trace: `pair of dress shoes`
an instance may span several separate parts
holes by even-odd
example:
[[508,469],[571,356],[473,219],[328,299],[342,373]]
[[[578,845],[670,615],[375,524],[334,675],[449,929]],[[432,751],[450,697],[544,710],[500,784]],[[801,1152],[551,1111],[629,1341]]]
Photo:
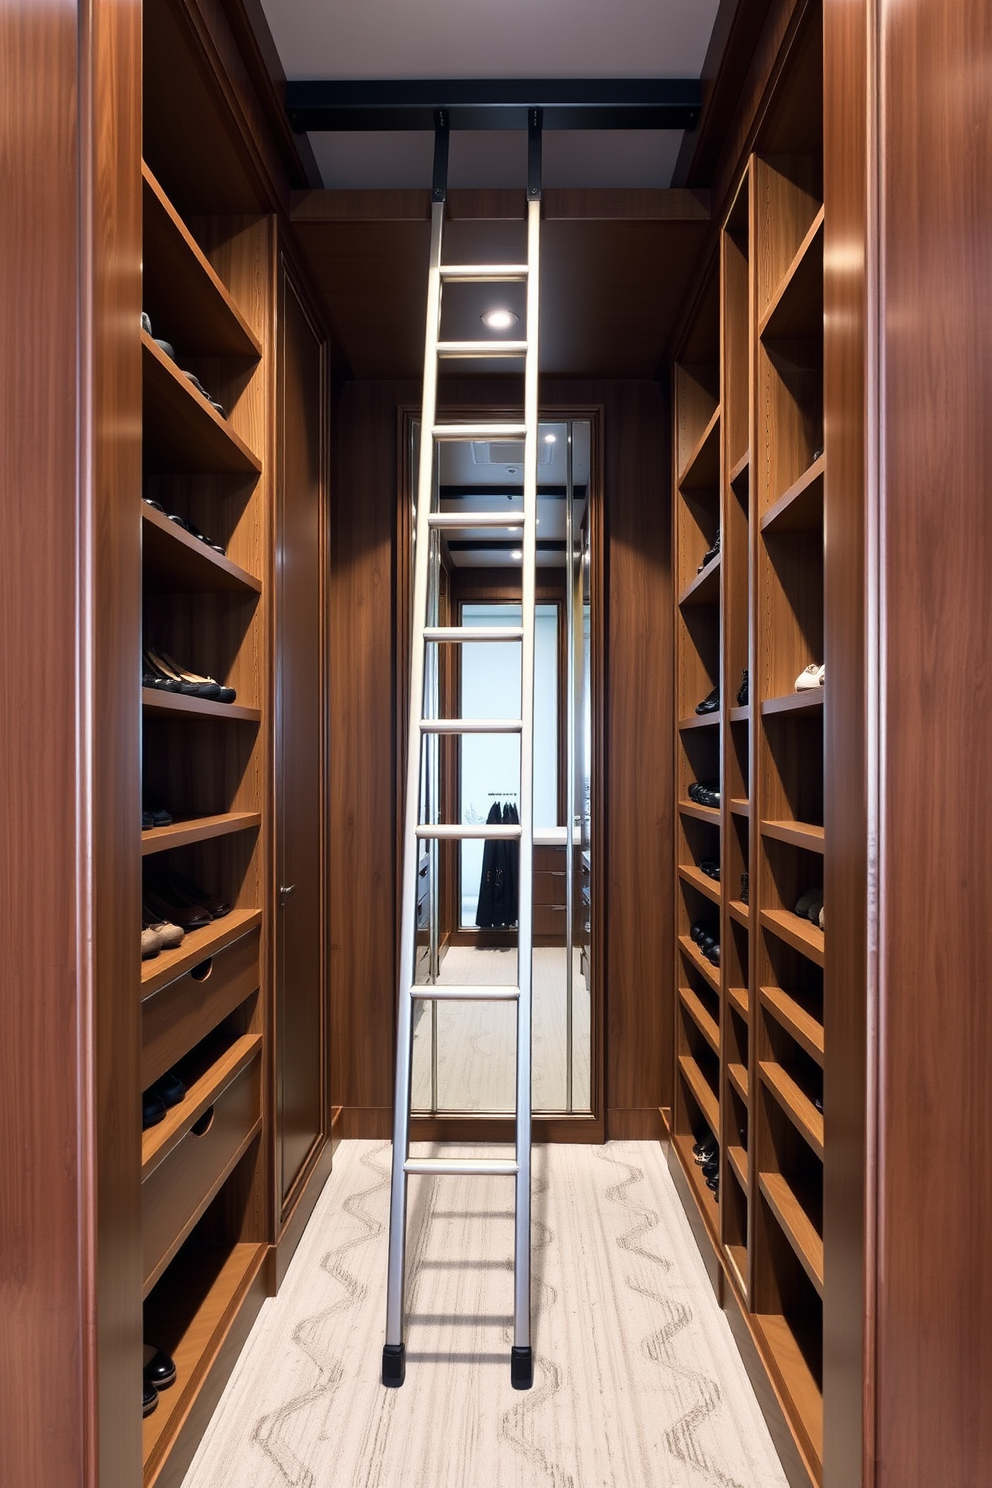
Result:
[[150,959],[158,955],[162,950],[175,949],[182,943],[185,933],[183,928],[145,904],[142,910],[141,959]]
[[169,513],[161,503],[153,498],[145,496],[142,501],[151,508],[167,516],[170,521],[181,528],[218,553],[225,555],[226,551],[223,546],[215,542],[205,534],[189,519],[174,513]]
[[211,677],[195,673],[179,666],[167,652],[147,648],[143,654],[144,669],[142,679],[144,686],[232,705],[237,695],[235,689],[224,686]]
[[694,711],[698,715],[705,715],[710,714],[719,710],[719,692],[718,687],[714,687],[708,695],[700,702],[696,706]]
[[815,889],[805,892],[795,904],[794,913],[818,926],[820,930],[824,928],[824,906],[822,890]]
[[173,870],[159,869],[146,873],[144,901],[148,909],[164,920],[170,920],[185,931],[201,928],[229,913],[231,907],[229,902],[204,890]]
[[705,859],[700,861],[699,866],[700,871],[708,877],[716,881],[720,881],[720,867],[719,862],[713,860]]
[[180,1103],[186,1097],[186,1085],[174,1071],[169,1071],[142,1093],[142,1131],[161,1122],[169,1109]]
[[698,947],[703,956],[715,966],[720,966],[720,946],[718,933],[714,935],[701,920],[690,927],[690,938]]
[[[163,353],[173,362],[177,362],[176,352],[172,344],[160,338],[154,336],[150,319],[146,312],[141,312],[141,327],[151,338]],[[220,416],[226,418],[226,414],[222,405],[209,394],[194,374],[182,368],[184,375]]]
[[719,779],[701,782],[694,782],[688,785],[687,792],[688,798],[697,804],[713,808],[720,807],[720,786]]
[[143,1418],[151,1414],[157,1408],[159,1392],[170,1388],[175,1382],[177,1375],[175,1363],[166,1353],[155,1345],[146,1343],[143,1347]]
[[717,1139],[711,1132],[707,1131],[704,1135],[693,1143],[692,1150],[696,1165],[701,1166],[705,1163],[712,1160],[718,1156],[719,1146]]
[[183,368],[183,374],[210,405],[221,417],[226,419],[226,413],[224,407],[215,399],[210,395],[196,376],[191,372]]
[[721,547],[721,534],[719,529],[711,547],[704,555],[702,561],[697,569],[697,573],[701,573],[705,567],[719,555]]

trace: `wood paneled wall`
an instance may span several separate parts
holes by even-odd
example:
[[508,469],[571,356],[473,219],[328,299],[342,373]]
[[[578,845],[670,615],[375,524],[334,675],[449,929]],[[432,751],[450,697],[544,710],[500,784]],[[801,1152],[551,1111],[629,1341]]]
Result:
[[139,960],[137,637],[140,633],[140,185],[140,7],[135,0],[57,1],[7,0],[0,25],[0,154],[4,162],[4,247],[0,261],[0,405],[3,409],[0,472],[6,522],[0,598],[0,646],[6,699],[0,714],[0,935],[3,949],[0,1000],[0,1211],[2,1215],[0,1482],[88,1487],[141,1481],[141,1417],[121,1417],[116,1403],[135,1398],[141,1358],[139,1247],[138,1009],[132,993]]
[[[607,656],[606,661],[605,836],[599,871],[605,876],[606,1109],[609,1134],[626,1138],[660,1136],[659,1107],[668,1103],[670,1074],[672,889],[670,867],[672,741],[670,731],[672,673],[668,411],[667,399],[655,382],[543,382],[542,399],[547,405],[604,407]],[[390,1135],[394,1040],[397,821],[393,649],[396,567],[397,407],[420,402],[416,383],[347,383],[336,393],[331,547],[332,711],[332,1101],[343,1106],[343,1135]],[[506,388],[476,382],[445,385],[440,398],[448,404],[506,400]]]
[[879,454],[879,753],[882,783],[879,846],[879,1006],[876,1475],[878,1488],[986,1484],[992,1473],[992,1275],[989,1268],[992,1024],[988,969],[992,955],[992,837],[988,753],[992,729],[990,559],[992,552],[992,359],[989,327],[992,267],[988,188],[992,143],[992,10],[976,0],[878,0],[880,278]]

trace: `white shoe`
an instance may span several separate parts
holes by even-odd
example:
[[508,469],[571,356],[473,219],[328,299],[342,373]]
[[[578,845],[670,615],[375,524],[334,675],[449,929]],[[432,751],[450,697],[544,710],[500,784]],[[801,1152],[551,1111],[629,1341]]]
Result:
[[795,681],[795,691],[799,692],[818,688],[824,686],[824,665],[809,664]]

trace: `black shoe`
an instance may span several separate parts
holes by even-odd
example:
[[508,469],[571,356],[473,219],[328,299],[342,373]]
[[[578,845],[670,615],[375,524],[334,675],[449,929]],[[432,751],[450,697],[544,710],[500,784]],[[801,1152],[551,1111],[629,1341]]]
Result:
[[704,715],[719,711],[719,703],[718,688],[714,687],[711,691],[701,702],[696,705],[695,712],[698,715]]
[[162,1122],[166,1114],[166,1103],[154,1086],[144,1092],[142,1098],[142,1131]]
[[142,830],[151,830],[155,825],[153,814],[147,811],[142,811]]
[[158,1393],[155,1386],[145,1381],[143,1383],[143,1407],[142,1414],[144,1418],[150,1415],[157,1408],[158,1402]]
[[714,1156],[702,1164],[701,1171],[704,1178],[711,1178],[716,1176],[719,1171],[719,1163],[718,1158]]
[[186,1087],[184,1083],[173,1071],[169,1071],[151,1086],[151,1090],[161,1096],[167,1108],[171,1108],[186,1098]]
[[709,1143],[698,1151],[694,1150],[694,1161],[696,1165],[701,1167],[717,1158],[718,1154],[718,1145],[715,1138],[712,1138]]
[[703,954],[709,962],[717,968],[720,964],[720,947],[719,942],[713,942],[707,947],[703,949]]
[[145,1343],[143,1347],[144,1351],[143,1376],[146,1392],[150,1386],[157,1392],[171,1387],[176,1379],[176,1367],[174,1361],[155,1345]]
[[710,1189],[714,1196],[714,1200],[718,1198],[719,1186],[719,1178],[715,1176],[706,1180],[706,1186]]
[[697,1156],[709,1147],[716,1149],[716,1139],[711,1132],[707,1131],[691,1145],[693,1154]]
[[719,555],[721,544],[721,535],[718,530],[716,537],[712,546],[704,555],[702,561],[697,569],[697,573],[700,573],[713,559]]
[[795,905],[794,911],[797,915],[818,925],[820,911],[823,907],[823,895],[821,890],[813,889],[802,895]]
[[741,900],[746,906],[749,902],[749,874],[746,872],[741,875],[741,887],[740,896]]
[[207,911],[213,920],[221,918],[230,912],[231,906],[229,902],[209,893],[173,870],[165,870],[155,873],[149,874],[148,879],[155,893],[164,900],[174,902],[176,906],[201,907]]
[[742,675],[742,679],[736,695],[736,701],[739,706],[746,706],[749,701],[749,676],[748,669],[745,668]]
[[699,868],[702,873],[714,880],[719,881],[720,877],[720,870],[719,863],[713,860],[706,859],[699,862]]

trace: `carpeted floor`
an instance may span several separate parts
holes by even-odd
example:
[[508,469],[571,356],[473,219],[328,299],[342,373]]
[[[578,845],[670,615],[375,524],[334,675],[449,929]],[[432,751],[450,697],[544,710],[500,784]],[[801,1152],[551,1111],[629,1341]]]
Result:
[[534,1153],[534,1389],[515,1393],[508,1382],[512,1284],[512,1183],[492,1178],[411,1179],[406,1386],[397,1391],[381,1388],[390,1144],[353,1140],[337,1149],[335,1167],[278,1296],[265,1304],[187,1476],[186,1488],[558,1488],[788,1488],[731,1335],[708,1282],[659,1146],[653,1143],[537,1147]]
[[[512,1112],[515,1102],[516,1008],[506,1003],[440,1003],[437,1010],[438,1044],[438,1110]],[[538,947],[533,951],[533,1108],[537,1111],[561,1111],[567,1109],[567,1046],[566,953],[564,948]],[[516,981],[516,950],[450,946],[441,964],[439,984],[492,985]],[[590,1001],[577,950],[574,954],[572,1029],[573,1033],[573,1112],[590,1109]],[[429,1003],[416,1005],[413,1068],[414,1109],[431,1109],[431,1020]]]

